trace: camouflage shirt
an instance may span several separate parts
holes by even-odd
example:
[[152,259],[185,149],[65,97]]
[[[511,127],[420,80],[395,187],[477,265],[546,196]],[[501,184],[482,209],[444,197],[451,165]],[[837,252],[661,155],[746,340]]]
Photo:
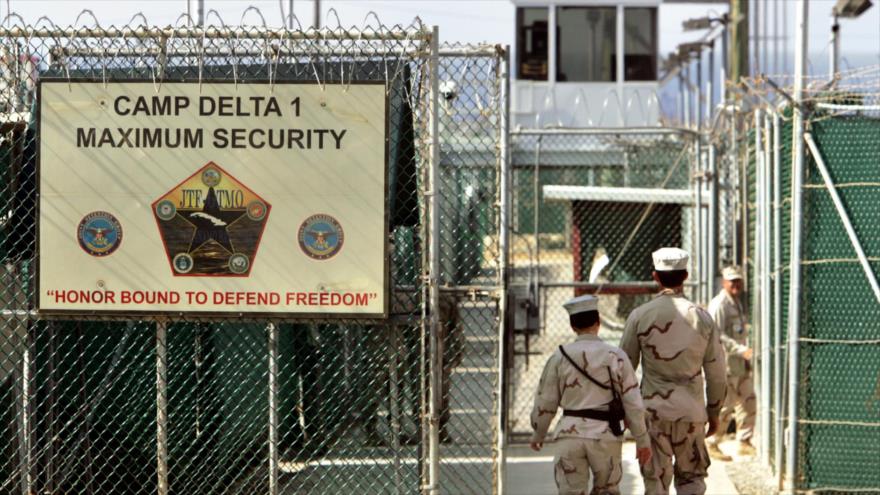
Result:
[[[531,424],[534,431],[532,441],[542,442],[558,409],[607,409],[607,405],[612,399],[611,391],[598,386],[581,374],[557,349],[547,361],[539,383],[531,416]],[[575,342],[564,345],[565,353],[594,379],[607,386],[609,382],[609,368],[613,384],[620,394],[624,405],[627,424],[639,447],[648,447],[650,443],[644,420],[644,408],[633,369],[622,350],[604,342],[596,335],[587,334],[578,336]],[[589,439],[622,441],[623,437],[614,436],[607,421],[567,416],[562,416],[557,423],[555,437],[572,437]]]
[[[650,420],[705,422],[710,417],[718,417],[726,392],[725,357],[716,327],[708,313],[680,294],[666,288],[651,301],[636,308],[627,319],[621,346],[636,369],[641,361],[643,367],[641,391]],[[705,399],[703,371],[705,373]]]
[[720,332],[720,339],[726,352],[727,362],[727,372],[729,376],[745,376],[750,372],[746,361],[741,354],[749,348],[749,335],[747,322],[740,301],[735,299],[722,289],[718,295],[709,302],[708,311],[714,320]]

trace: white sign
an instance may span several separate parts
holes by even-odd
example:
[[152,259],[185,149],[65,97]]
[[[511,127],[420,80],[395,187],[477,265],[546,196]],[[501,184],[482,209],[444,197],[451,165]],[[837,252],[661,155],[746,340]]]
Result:
[[43,312],[259,313],[316,316],[351,316],[382,317],[387,314],[386,97],[384,84],[267,84],[114,82],[42,81],[39,91],[39,309]]

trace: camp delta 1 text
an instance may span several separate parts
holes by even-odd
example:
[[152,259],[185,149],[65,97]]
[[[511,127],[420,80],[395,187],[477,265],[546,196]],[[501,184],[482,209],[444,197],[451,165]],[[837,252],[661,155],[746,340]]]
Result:
[[[128,148],[149,149],[153,148],[188,149],[199,149],[207,146],[219,149],[261,149],[342,150],[348,129],[275,127],[269,128],[250,128],[241,126],[206,129],[168,125],[157,127],[79,127],[75,129],[76,147],[81,148]],[[299,97],[293,98],[285,108],[275,96],[201,96],[195,102],[187,96],[143,96],[133,97],[122,95],[115,97],[110,107],[119,118],[159,117],[174,118],[186,113],[199,117],[236,117],[240,123],[243,117],[267,118],[300,117],[302,104]],[[106,101],[101,101],[102,106],[107,106]]]

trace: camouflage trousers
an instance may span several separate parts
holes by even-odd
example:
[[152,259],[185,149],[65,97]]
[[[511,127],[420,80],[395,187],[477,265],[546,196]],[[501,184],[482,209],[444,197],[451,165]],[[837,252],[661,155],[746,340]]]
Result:
[[621,453],[622,443],[618,441],[599,440],[567,437],[561,437],[556,440],[555,445],[556,455],[554,461],[554,478],[560,495],[587,495],[589,482],[592,474],[593,480],[593,488],[588,495],[620,495],[619,484],[622,479],[623,474],[621,462]]
[[731,418],[735,413],[736,427],[736,436],[739,441],[749,441],[753,435],[756,419],[756,397],[754,391],[753,378],[751,373],[744,376],[727,376],[727,395],[719,417],[719,428],[715,438],[719,441],[726,432]]
[[674,478],[677,495],[703,495],[707,489],[704,480],[710,463],[705,444],[705,423],[677,422],[647,419],[648,432],[651,438],[652,461],[640,467],[644,479],[646,495],[668,495],[670,484]]

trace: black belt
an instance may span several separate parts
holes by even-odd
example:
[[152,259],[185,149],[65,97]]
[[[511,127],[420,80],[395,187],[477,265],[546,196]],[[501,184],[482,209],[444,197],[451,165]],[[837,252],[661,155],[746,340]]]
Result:
[[603,421],[612,421],[613,419],[610,415],[609,411],[593,409],[587,409],[573,410],[563,409],[563,415],[566,416],[585,418]]

